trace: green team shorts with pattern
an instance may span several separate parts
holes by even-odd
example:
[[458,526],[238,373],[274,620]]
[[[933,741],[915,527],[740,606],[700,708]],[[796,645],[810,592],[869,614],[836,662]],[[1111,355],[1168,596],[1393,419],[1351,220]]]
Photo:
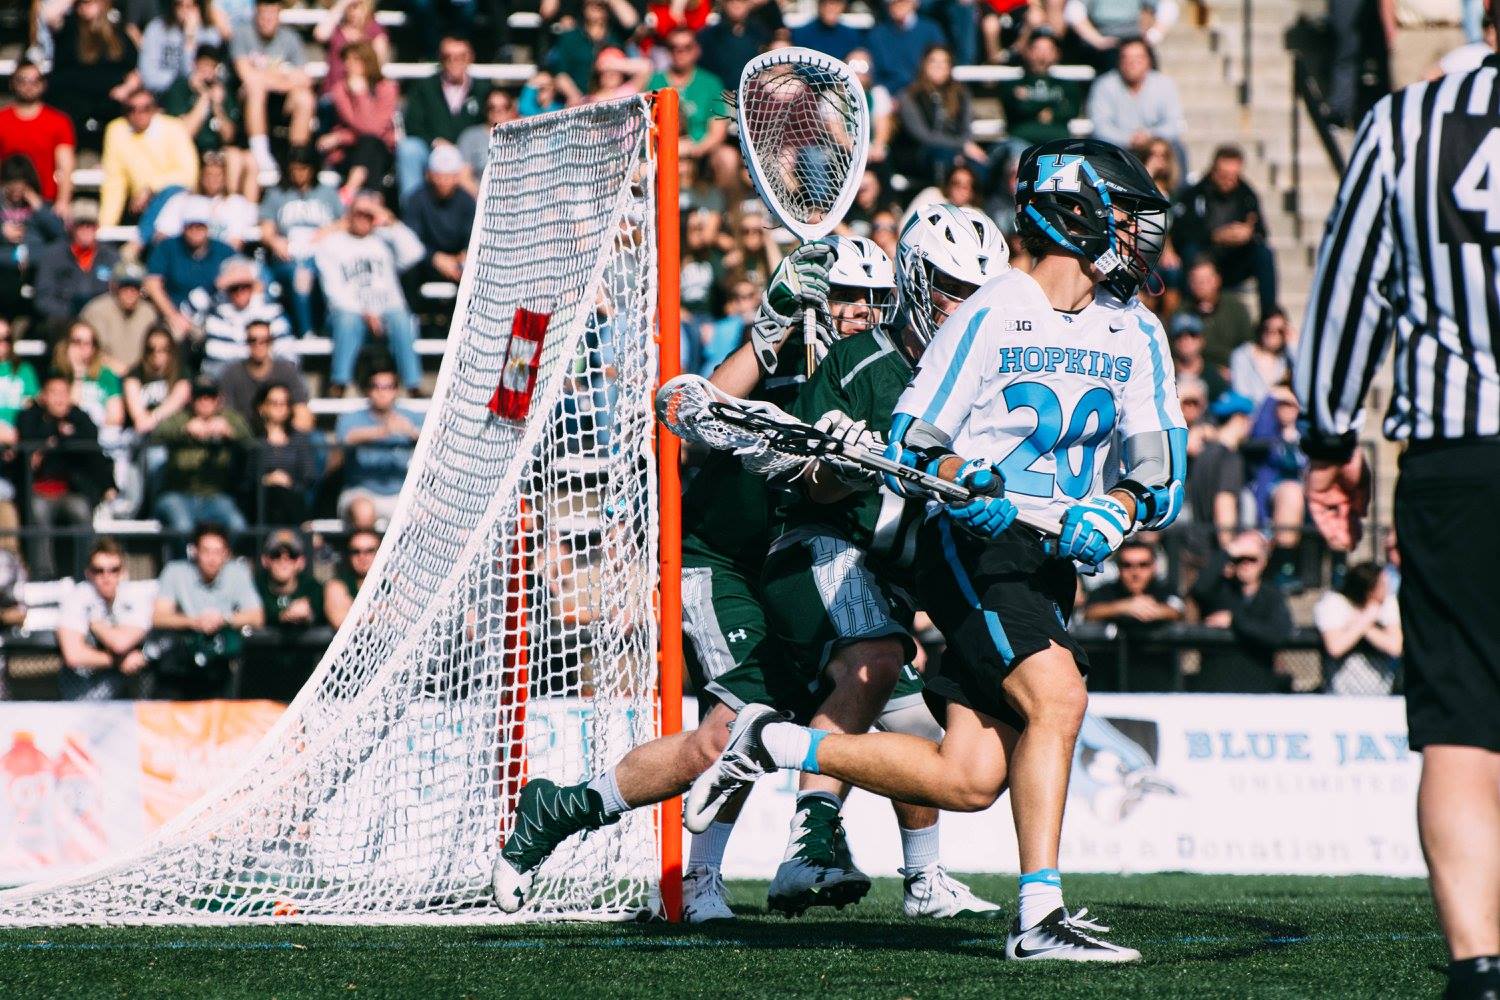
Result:
[[816,684],[810,684],[794,667],[794,658],[769,626],[759,581],[730,560],[713,560],[685,552],[682,585],[684,660],[700,699],[700,717],[705,716],[715,702],[720,702],[737,711],[748,703],[765,704],[789,714],[798,722],[807,723],[822,700]]
[[914,612],[909,596],[887,583],[869,568],[864,551],[843,538],[798,527],[781,536],[771,547],[761,578],[765,607],[773,634],[779,637],[789,651],[793,668],[811,689],[828,694],[824,671],[838,650],[861,641],[890,637],[901,644],[906,664],[886,706],[894,710],[922,700],[922,676],[910,665],[918,649],[910,631]]

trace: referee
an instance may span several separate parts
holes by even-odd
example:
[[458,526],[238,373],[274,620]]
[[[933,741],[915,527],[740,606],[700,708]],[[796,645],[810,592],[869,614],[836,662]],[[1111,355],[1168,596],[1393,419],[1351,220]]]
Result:
[[1406,695],[1410,745],[1424,754],[1416,811],[1435,904],[1451,955],[1446,997],[1500,999],[1500,578],[1500,384],[1496,354],[1500,347],[1500,56],[1492,55],[1476,70],[1414,85],[1380,100],[1361,124],[1320,252],[1294,376],[1306,419],[1302,446],[1312,461],[1307,488],[1311,517],[1333,550],[1347,551],[1357,542],[1368,499],[1368,475],[1355,448],[1366,392],[1392,341],[1395,345],[1395,391],[1382,428],[1388,438],[1407,442],[1394,507],[1403,576],[1399,596],[1405,639]]

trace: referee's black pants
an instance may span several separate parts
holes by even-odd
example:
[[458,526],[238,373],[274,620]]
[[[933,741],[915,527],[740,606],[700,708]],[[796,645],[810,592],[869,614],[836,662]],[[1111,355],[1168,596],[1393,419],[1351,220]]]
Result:
[[1459,745],[1500,752],[1500,438],[1416,443],[1403,455],[1395,502],[1395,522],[1401,559],[1400,605],[1403,633],[1409,739],[1413,750],[1432,745]]

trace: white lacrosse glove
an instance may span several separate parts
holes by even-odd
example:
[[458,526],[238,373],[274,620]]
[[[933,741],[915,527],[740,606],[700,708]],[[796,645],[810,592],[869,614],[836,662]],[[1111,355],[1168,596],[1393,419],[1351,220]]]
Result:
[[1074,559],[1086,565],[1099,566],[1119,547],[1133,526],[1130,514],[1118,500],[1106,494],[1092,497],[1069,507],[1063,515],[1060,534],[1056,540],[1049,539],[1046,547],[1049,553]]
[[[879,434],[869,429],[865,420],[855,420],[839,410],[829,410],[814,425],[814,429],[830,435],[846,449],[856,449],[875,454],[882,454],[885,444]],[[879,482],[880,472],[838,455],[828,454],[820,457],[819,462],[826,467],[845,485],[858,488],[872,486]]]
[[767,375],[777,370],[779,348],[789,335],[805,309],[826,310],[829,287],[829,273],[834,257],[833,249],[820,241],[801,245],[782,260],[772,277],[750,330],[750,337],[760,369]]

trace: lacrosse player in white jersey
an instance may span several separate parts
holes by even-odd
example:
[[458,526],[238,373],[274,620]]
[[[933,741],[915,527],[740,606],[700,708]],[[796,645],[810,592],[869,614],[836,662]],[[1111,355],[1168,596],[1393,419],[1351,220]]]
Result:
[[[1058,855],[1071,761],[1087,703],[1087,657],[1065,629],[1075,590],[1075,564],[1099,565],[1135,530],[1165,528],[1182,508],[1186,439],[1164,330],[1134,296],[1157,262],[1165,237],[1167,204],[1134,156],[1106,142],[1069,139],[1033,146],[1020,163],[1017,194],[1019,236],[1037,262],[1032,274],[1008,270],[984,285],[940,327],[896,409],[887,455],[969,487],[974,499],[946,505],[933,502],[917,546],[917,596],[948,640],[939,673],[927,679],[928,690],[948,701],[941,745],[899,734],[834,735],[786,722],[765,707],[749,706],[738,714],[725,751],[711,770],[718,796],[689,803],[690,812],[711,811],[733,792],[733,784],[782,767],[823,774],[890,797],[962,812],[986,809],[1010,785],[1022,876],[1018,914],[1006,941],[1006,957],[1019,960],[1134,961],[1140,952],[1104,940],[1105,927],[1064,907]],[[1015,521],[1019,513],[1061,521],[1059,537],[1048,538]],[[888,480],[891,490],[906,492],[904,482]]]

